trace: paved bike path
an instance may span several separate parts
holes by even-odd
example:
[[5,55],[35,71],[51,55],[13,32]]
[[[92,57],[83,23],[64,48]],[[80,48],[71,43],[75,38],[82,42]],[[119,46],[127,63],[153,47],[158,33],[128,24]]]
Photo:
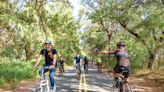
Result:
[[[70,68],[66,69],[66,73],[64,73],[64,75],[60,77],[56,75],[55,77],[57,88],[57,92],[112,92],[112,79],[110,75],[108,74],[98,72],[97,69],[93,68],[89,68],[89,73],[84,75],[86,76],[80,79],[77,79],[76,75],[76,71],[74,67]],[[34,92],[34,91],[36,87],[36,81],[33,79],[29,80],[26,80],[21,82],[19,86],[19,87],[14,90],[12,90],[0,89],[0,92]],[[139,79],[133,78],[129,80],[131,80],[134,92],[153,92],[150,87],[145,87],[141,85],[136,85],[144,82],[145,81],[138,78]],[[162,91],[154,91],[157,92],[164,92]],[[136,83],[139,82],[141,83]],[[140,81],[144,81],[142,82]]]
[[[112,82],[112,78],[108,76],[110,75],[105,75],[101,73],[98,72],[97,69],[93,68],[90,68],[88,73],[84,75],[85,77],[80,78],[82,79],[77,79],[76,75],[76,71],[74,67],[67,69],[63,76],[55,76],[55,79],[57,87],[57,92],[112,92],[111,90]],[[25,80],[27,81],[22,81],[18,88],[13,91],[1,90],[0,91],[1,92],[34,92],[34,91],[36,87],[35,80]]]
[[57,87],[57,92],[113,92],[111,91],[112,89],[112,78],[107,75],[102,74],[97,71],[97,69],[93,68],[89,69],[89,73],[85,74],[81,79],[77,79],[75,69],[73,68],[68,70],[67,69],[67,73],[65,73],[63,77],[58,77],[54,79],[56,79]]

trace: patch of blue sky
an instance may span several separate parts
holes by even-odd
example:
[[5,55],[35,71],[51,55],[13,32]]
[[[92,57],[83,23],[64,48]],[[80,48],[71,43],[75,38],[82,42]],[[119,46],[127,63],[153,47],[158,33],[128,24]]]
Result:
[[79,16],[79,10],[83,9],[87,11],[87,9],[85,8],[86,7],[81,4],[81,0],[70,0],[70,1],[73,6],[73,15],[77,21],[78,20],[80,19],[81,24],[81,28],[77,31],[85,32],[89,29],[88,28],[91,24],[91,20],[88,19],[88,16],[84,15],[84,17],[83,15],[81,19],[80,17],[82,16]]

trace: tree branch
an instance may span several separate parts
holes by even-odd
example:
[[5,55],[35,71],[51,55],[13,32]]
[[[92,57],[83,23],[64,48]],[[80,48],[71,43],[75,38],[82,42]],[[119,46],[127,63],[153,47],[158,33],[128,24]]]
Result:
[[157,39],[155,35],[155,31],[153,30],[152,30],[153,37],[156,42]]
[[148,47],[145,41],[144,42],[144,38],[143,40],[142,38],[139,34],[134,32],[135,31],[128,28],[127,29],[127,25],[124,23],[120,21],[119,20],[119,24],[127,31],[134,36],[145,45],[148,50]]
[[136,33],[133,31],[127,28],[127,25],[125,23],[119,22],[120,25],[130,33],[136,37],[136,38],[140,38],[139,37],[138,33]]
[[164,5],[164,0],[161,0],[163,5]]

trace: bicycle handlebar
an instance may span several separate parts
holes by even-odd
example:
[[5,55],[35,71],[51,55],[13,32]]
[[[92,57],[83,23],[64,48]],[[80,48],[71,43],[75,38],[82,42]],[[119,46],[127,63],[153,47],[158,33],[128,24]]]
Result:
[[43,67],[37,67],[36,69],[40,70],[41,69],[49,69],[49,66],[45,66]]

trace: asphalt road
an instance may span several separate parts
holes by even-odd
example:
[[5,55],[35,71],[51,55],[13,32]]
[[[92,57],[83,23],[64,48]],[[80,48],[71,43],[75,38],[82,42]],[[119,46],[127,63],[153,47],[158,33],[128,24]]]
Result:
[[97,69],[93,68],[89,68],[89,72],[79,79],[76,76],[76,70],[73,68],[69,68],[71,69],[68,69],[64,75],[60,77],[55,77],[57,88],[57,92],[112,92],[112,78],[108,75],[106,75],[103,73],[98,72]]
[[[97,69],[93,68],[89,68],[89,72],[79,79],[78,79],[76,75],[76,71],[74,67],[69,67],[71,68],[66,69],[66,71],[63,76],[58,76],[58,73],[55,77],[56,84],[57,88],[57,92],[112,92],[112,79],[109,75],[102,73],[98,72]],[[0,92],[35,92],[36,86],[37,88],[36,82],[33,78],[32,80],[26,80],[21,82],[19,86],[19,87],[14,90],[6,90],[0,89]]]

